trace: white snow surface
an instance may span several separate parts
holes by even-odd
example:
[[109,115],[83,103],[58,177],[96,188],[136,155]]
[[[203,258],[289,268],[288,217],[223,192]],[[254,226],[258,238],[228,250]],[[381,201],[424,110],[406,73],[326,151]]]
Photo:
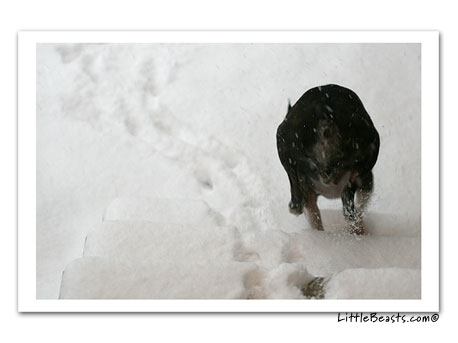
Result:
[[335,275],[326,286],[326,299],[419,299],[421,296],[421,274],[419,269],[391,268],[385,269],[349,269]]
[[[37,47],[37,298],[115,298],[302,298],[300,288],[316,276],[329,277],[327,298],[404,298],[420,297],[420,45],[413,44],[41,44]],[[339,201],[319,200],[326,232],[311,231],[303,216],[295,217],[288,212],[289,182],[276,153],[275,133],[286,112],[288,97],[294,103],[308,88],[333,82],[351,88],[359,95],[381,136],[381,151],[374,170],[375,192],[366,219],[369,236],[355,237],[346,232]],[[346,287],[352,283],[361,287]]]
[[137,198],[115,198],[109,205],[104,216],[104,221],[145,221],[162,222],[176,224],[191,225],[216,226],[224,224],[224,217],[217,212],[211,209],[205,201],[199,200],[165,198],[159,199]]

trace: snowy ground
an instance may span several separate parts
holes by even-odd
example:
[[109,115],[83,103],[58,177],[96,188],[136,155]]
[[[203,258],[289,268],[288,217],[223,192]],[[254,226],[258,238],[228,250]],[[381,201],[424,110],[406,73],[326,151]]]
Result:
[[[420,46],[412,44],[329,44],[201,45],[197,44],[125,45],[65,45],[39,44],[37,48],[37,298],[58,298],[61,287],[62,271],[69,292],[61,297],[71,297],[79,282],[87,286],[83,273],[91,270],[90,281],[97,275],[100,283],[119,284],[100,293],[100,287],[83,296],[122,297],[301,298],[300,287],[315,276],[330,277],[327,297],[344,298],[360,297],[410,298],[420,295]],[[326,232],[311,232],[303,216],[295,217],[288,213],[289,183],[276,153],[275,130],[285,115],[288,97],[293,102],[309,88],[325,83],[336,83],[351,88],[360,96],[381,136],[381,150],[375,169],[375,192],[367,220],[370,236],[355,237],[345,233],[339,201],[320,200]],[[358,292],[347,293],[355,284],[364,285]],[[164,206],[149,218],[151,207]],[[159,226],[157,218],[162,212],[164,218]],[[189,219],[191,225],[181,225]]]

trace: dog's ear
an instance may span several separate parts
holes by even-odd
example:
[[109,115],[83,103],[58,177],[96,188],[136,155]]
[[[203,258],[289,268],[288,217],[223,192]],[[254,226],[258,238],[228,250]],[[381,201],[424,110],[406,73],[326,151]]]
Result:
[[288,108],[287,112],[288,114],[291,109],[291,103],[289,98],[288,100]]

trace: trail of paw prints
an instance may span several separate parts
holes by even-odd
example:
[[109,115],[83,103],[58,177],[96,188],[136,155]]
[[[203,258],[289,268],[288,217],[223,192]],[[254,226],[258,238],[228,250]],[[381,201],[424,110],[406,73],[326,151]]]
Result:
[[227,217],[229,222],[241,229],[252,230],[262,230],[266,227],[275,227],[276,220],[262,201],[269,198],[264,180],[249,163],[243,152],[229,148],[212,136],[196,133],[178,118],[168,111],[167,106],[159,105],[160,110],[152,111],[150,125],[138,137],[151,143],[155,150],[163,156],[172,160],[181,166],[190,169],[195,178],[202,187],[202,195],[204,199]]
[[118,129],[126,132],[131,135],[136,136],[149,119],[149,110],[157,111],[161,109],[158,101],[161,90],[169,84],[174,77],[178,63],[172,58],[168,58],[174,53],[163,46],[158,44],[144,45],[120,44],[59,44],[54,47],[72,80],[70,89],[63,90],[60,99],[62,116],[88,123],[97,130],[109,130]]
[[245,291],[243,298],[248,299],[316,299],[324,297],[324,283],[320,283],[321,278],[316,278],[310,274],[304,266],[296,264],[288,264],[284,263],[272,269],[260,268],[262,267],[252,268],[245,273],[242,280]]
[[180,63],[171,52],[162,46],[131,49],[128,45],[114,45],[76,44],[78,45],[57,45],[56,50],[61,57],[63,63],[76,64],[81,72],[74,73],[74,89],[68,94],[63,94],[61,99],[63,115],[86,122],[98,130],[120,130],[132,137],[149,145],[152,150],[189,170],[202,187],[202,197],[224,214],[230,223],[244,230],[262,230],[267,227],[274,227],[276,222],[265,201],[271,196],[266,192],[265,180],[248,161],[243,151],[225,146],[220,140],[203,132],[195,132],[168,110],[167,106],[161,103],[161,93],[176,77]]
[[316,278],[310,274],[304,264],[293,262],[291,254],[291,245],[294,245],[292,241],[293,237],[289,234],[276,230],[271,231],[236,233],[236,242],[234,245],[234,260],[238,262],[253,264],[255,267],[248,270],[244,276],[243,282],[245,289],[245,296],[249,299],[262,299],[269,298],[290,299],[319,298],[323,296],[319,291],[321,288],[314,287]]

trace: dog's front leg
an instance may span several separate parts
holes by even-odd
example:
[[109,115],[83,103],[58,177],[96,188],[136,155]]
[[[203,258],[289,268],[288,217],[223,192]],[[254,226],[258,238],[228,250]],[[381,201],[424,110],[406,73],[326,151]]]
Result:
[[323,227],[322,223],[321,216],[319,209],[317,205],[317,195],[309,190],[307,188],[304,192],[305,205],[306,213],[306,217],[308,221],[312,228],[316,230],[323,231]]
[[357,188],[357,184],[350,181],[348,185],[343,189],[342,196],[343,211],[345,219],[349,223],[350,227],[350,232],[359,235],[364,235],[365,231],[363,222],[362,217],[362,212],[358,210],[355,204],[355,195]]

